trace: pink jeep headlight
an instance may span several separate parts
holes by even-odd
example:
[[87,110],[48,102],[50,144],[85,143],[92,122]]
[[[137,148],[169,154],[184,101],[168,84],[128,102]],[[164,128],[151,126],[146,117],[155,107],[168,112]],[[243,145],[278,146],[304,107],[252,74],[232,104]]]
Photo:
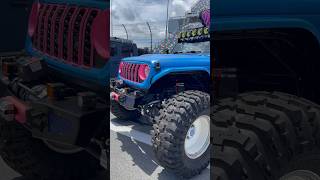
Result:
[[144,65],[140,65],[139,70],[139,74],[138,72],[139,77],[141,80],[145,80],[148,76],[150,72],[150,67],[146,64],[142,64]]
[[109,34],[110,29],[109,26],[109,20],[110,12],[106,10],[101,12],[100,12],[95,19],[93,23],[91,34],[92,40],[92,42],[95,48],[97,53],[103,58],[107,60],[110,56],[109,47],[109,43],[110,39]]
[[28,33],[31,38],[34,34],[35,33],[38,22],[38,17],[40,6],[41,5],[37,2],[35,2],[32,6],[31,12],[29,18]]
[[124,64],[123,62],[120,62],[118,72],[120,75],[122,73],[122,69]]

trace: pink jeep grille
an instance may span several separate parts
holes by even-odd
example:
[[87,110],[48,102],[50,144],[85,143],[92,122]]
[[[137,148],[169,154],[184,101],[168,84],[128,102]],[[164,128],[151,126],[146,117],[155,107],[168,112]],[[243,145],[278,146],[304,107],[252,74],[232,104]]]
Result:
[[135,64],[131,63],[123,62],[123,65],[119,68],[121,68],[121,71],[120,76],[123,78],[131,81],[140,83],[144,81],[139,77],[139,72],[140,64]]
[[95,65],[94,59],[95,53],[92,41],[91,40],[91,33],[93,22],[101,10],[92,8],[51,4],[41,4],[40,7],[36,30],[34,35],[32,38],[33,48],[45,54],[59,59],[65,62],[80,66],[91,67]]

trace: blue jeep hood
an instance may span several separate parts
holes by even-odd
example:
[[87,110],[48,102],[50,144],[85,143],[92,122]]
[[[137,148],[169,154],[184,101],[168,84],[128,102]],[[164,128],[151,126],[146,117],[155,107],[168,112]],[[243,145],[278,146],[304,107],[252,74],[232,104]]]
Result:
[[147,79],[142,83],[138,83],[127,80],[123,78],[119,75],[118,77],[122,79],[130,86],[141,89],[149,89],[154,82],[168,74],[172,73],[181,72],[205,71],[210,74],[210,54],[147,54],[147,55],[125,58],[121,61],[139,64],[148,64],[152,67],[155,67],[154,61],[158,61],[160,65],[160,69],[151,68],[150,73]]
[[109,2],[108,4],[106,0],[40,0],[39,2],[47,3],[51,3],[66,4],[74,4],[86,7],[93,7],[101,9],[107,9],[109,6]]
[[154,61],[158,61],[159,62],[161,67],[171,67],[192,66],[210,66],[210,55],[208,54],[146,54],[148,55],[144,55],[135,57],[124,58],[123,61],[140,63],[144,63],[151,64],[153,60]]

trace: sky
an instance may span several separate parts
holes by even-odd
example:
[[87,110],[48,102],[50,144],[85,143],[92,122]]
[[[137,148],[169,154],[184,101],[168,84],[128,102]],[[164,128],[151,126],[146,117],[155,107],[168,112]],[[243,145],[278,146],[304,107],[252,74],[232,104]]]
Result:
[[[165,37],[165,32],[166,10],[168,0],[111,0],[112,10],[112,19],[113,31],[112,35],[117,37],[126,38],[126,34],[124,29],[122,25],[124,23],[129,35],[129,39],[134,40],[140,48],[141,47],[148,46],[150,43],[150,35],[149,30],[146,24],[146,20],[150,22],[151,29],[153,32],[153,38],[155,42]],[[190,11],[191,7],[199,0],[170,0],[169,11],[169,16],[172,17],[180,16],[184,16],[187,11]]]

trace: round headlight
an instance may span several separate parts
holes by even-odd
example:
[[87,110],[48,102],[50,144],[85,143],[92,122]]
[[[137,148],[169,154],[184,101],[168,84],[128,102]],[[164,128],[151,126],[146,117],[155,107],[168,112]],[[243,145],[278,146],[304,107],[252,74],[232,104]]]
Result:
[[120,62],[119,66],[118,73],[121,74],[124,63],[122,62]]
[[197,29],[193,29],[195,30],[192,30],[192,35],[193,37],[197,36]]
[[182,32],[182,38],[185,38],[186,36],[186,32]]
[[209,29],[210,28],[206,27],[204,29],[204,34],[207,35],[209,34]]
[[187,31],[187,37],[188,39],[191,35],[191,31]]
[[199,28],[198,31],[198,36],[201,36],[203,32],[203,28]]
[[144,65],[140,65],[139,69],[139,73],[138,74],[140,79],[143,80],[147,79],[148,76],[150,72],[150,67],[146,64],[142,64]]
[[40,3],[36,2],[34,3],[33,3],[31,11],[29,18],[28,31],[29,36],[32,37],[34,34],[36,30],[38,18],[40,6]]
[[91,39],[94,46],[98,54],[104,59],[108,59],[110,55],[109,48],[109,42],[110,38],[109,33],[110,30],[109,25],[109,19],[110,13],[108,10],[104,10],[104,11],[99,12],[93,23],[91,34],[92,39]]

